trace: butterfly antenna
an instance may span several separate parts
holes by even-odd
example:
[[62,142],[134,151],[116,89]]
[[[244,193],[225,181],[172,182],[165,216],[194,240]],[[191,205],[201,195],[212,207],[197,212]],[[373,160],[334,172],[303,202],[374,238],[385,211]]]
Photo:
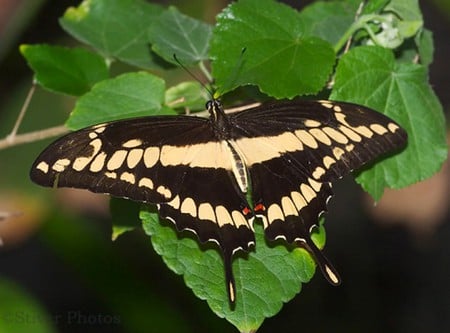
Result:
[[212,100],[213,98],[214,100],[214,94],[211,89],[210,89],[192,72],[178,59],[175,53],[174,52],[173,57],[174,59],[181,68],[183,69],[195,80],[208,92]]

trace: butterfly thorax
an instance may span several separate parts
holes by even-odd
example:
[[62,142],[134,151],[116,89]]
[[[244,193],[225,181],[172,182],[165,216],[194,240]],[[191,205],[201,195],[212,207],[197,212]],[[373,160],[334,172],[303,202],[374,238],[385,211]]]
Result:
[[232,129],[232,126],[228,118],[225,113],[220,101],[216,99],[213,99],[207,102],[206,106],[210,114],[210,120],[214,129],[215,134],[218,139],[226,140],[230,137],[230,133]]
[[225,113],[220,101],[216,99],[213,99],[207,102],[206,106],[210,114],[210,120],[212,124],[216,138],[222,142],[224,149],[228,151],[231,162],[231,173],[237,184],[239,189],[242,193],[246,193],[248,185],[248,171],[241,153],[239,151],[234,145],[231,136],[233,126],[229,119]]

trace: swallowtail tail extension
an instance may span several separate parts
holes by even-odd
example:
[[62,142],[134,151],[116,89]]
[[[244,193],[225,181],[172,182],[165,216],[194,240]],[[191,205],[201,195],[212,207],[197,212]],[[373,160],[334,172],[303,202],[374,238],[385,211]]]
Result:
[[[333,284],[340,284],[340,278],[331,264],[311,240],[311,234],[332,195],[330,183],[384,154],[401,148],[406,144],[407,134],[397,123],[383,115],[363,106],[333,101],[281,101],[249,108],[241,112],[226,114],[218,99],[207,102],[209,118],[189,116],[158,116],[123,120],[100,124],[73,132],[59,139],[44,150],[34,163],[31,170],[31,179],[39,185],[80,188],[146,203],[156,203],[160,216],[173,222],[178,230],[189,230],[195,233],[201,242],[216,242],[223,255],[227,288],[230,302],[235,302],[235,287],[231,264],[233,255],[238,250],[249,251],[255,242],[253,226],[255,216],[261,218],[267,240],[283,239],[289,243],[297,243],[308,250],[327,279]],[[251,185],[252,202],[247,201],[246,194]]]

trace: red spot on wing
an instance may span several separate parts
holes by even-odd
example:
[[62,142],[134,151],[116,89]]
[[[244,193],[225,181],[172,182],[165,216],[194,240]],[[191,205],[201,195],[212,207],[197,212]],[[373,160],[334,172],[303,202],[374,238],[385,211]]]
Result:
[[261,203],[258,204],[254,207],[254,211],[257,212],[263,211],[265,210],[265,206]]
[[251,212],[251,211],[249,207],[246,207],[242,209],[242,214],[243,212],[244,216],[246,216],[252,213]]

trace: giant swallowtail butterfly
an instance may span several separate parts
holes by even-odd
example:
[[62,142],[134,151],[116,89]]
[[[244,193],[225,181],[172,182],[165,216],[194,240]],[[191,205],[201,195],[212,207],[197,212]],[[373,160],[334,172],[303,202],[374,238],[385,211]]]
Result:
[[[32,165],[31,179],[42,186],[76,187],[142,202],[157,204],[160,216],[173,222],[178,230],[189,230],[195,233],[201,242],[211,241],[217,243],[223,255],[227,288],[230,302],[235,302],[235,288],[231,265],[233,254],[239,250],[248,251],[254,244],[253,221],[255,216],[262,219],[266,237],[270,240],[283,239],[290,243],[298,243],[309,251],[325,276],[333,284],[340,284],[340,279],[336,271],[311,239],[311,233],[332,194],[330,183],[382,155],[405,145],[408,135],[399,125],[384,115],[362,106],[334,101],[283,101],[249,108],[241,112],[226,114],[219,101],[214,99],[208,102],[209,119],[190,116],[159,116],[124,120],[100,124],[68,134],[50,145]],[[251,186],[252,201],[248,202],[245,195]]]

